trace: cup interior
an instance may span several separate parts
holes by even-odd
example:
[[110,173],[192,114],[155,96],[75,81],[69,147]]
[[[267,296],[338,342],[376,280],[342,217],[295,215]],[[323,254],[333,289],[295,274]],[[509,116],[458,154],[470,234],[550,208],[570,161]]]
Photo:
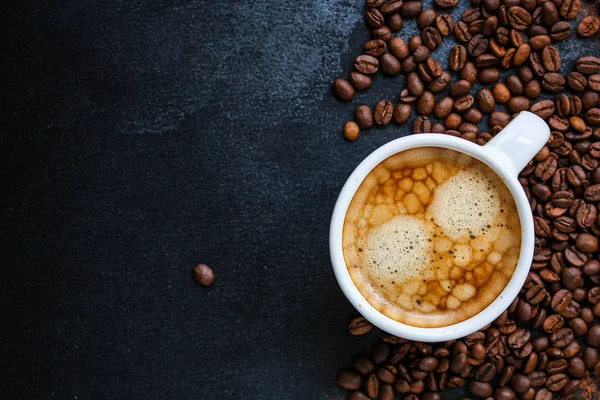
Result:
[[[482,328],[490,323],[509,307],[518,294],[527,277],[533,256],[534,238],[533,218],[529,204],[521,185],[509,166],[494,158],[486,148],[456,137],[439,134],[420,134],[404,137],[390,142],[371,153],[353,172],[342,188],[334,209],[330,229],[330,255],[336,278],[345,295],[359,312],[372,323],[387,332],[406,339],[428,342],[437,342],[455,339],[466,336]],[[345,217],[350,203],[361,183],[374,168],[389,157],[403,151],[420,147],[440,147],[454,150],[472,157],[488,165],[504,182],[510,191],[517,207],[521,229],[521,250],[518,262],[512,277],[500,295],[481,312],[461,322],[444,327],[428,328],[416,327],[399,322],[388,317],[373,307],[358,290],[349,274],[344,258],[342,246],[342,235]]]

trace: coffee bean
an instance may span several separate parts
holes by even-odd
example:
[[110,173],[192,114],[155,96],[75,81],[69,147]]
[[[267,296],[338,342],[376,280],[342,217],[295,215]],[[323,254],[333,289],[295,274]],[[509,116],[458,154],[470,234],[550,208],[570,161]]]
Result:
[[458,5],[458,0],[434,0],[434,4],[438,7],[443,8],[451,8],[456,7],[457,3]]
[[413,133],[427,133],[431,132],[431,123],[429,119],[425,116],[421,116],[416,118],[413,124]]
[[549,117],[554,113],[555,109],[554,103],[550,100],[543,100],[535,103],[531,106],[530,111],[540,117],[545,119]]
[[564,388],[564,387],[567,383],[568,379],[565,374],[560,373],[562,374],[556,374],[549,376],[546,382],[546,386],[550,391],[555,392],[556,392]]
[[433,81],[429,83],[429,90],[433,92],[434,93],[438,93],[446,89],[451,80],[451,76],[450,75],[447,71],[443,71],[441,76]]
[[400,94],[400,102],[407,104],[416,101],[417,98],[418,97],[411,94],[410,94],[408,89],[403,89]]
[[564,348],[574,340],[574,336],[572,331],[569,327],[564,327],[553,333],[550,337],[550,342],[552,346],[559,348]]
[[412,113],[412,108],[410,104],[406,104],[400,103],[395,106],[393,112],[392,118],[394,123],[402,125],[407,123]]
[[403,27],[403,18],[400,13],[393,13],[387,17],[387,25],[393,33],[401,30]]
[[557,23],[559,16],[558,10],[553,2],[545,2],[542,5],[542,21],[545,26],[550,27],[554,26]]
[[548,332],[549,333],[553,333],[561,329],[564,324],[564,319],[561,315],[557,314],[553,314],[549,316],[548,316],[545,321],[544,320],[543,327],[544,331]]
[[585,121],[590,124],[595,125],[600,125],[600,108],[591,108],[586,112],[585,117]]
[[545,373],[540,370],[536,371],[534,371],[530,372],[527,376],[530,381],[530,386],[532,387],[536,387],[543,386],[547,380],[546,373]]
[[375,123],[379,125],[387,125],[391,120],[393,112],[393,105],[389,100],[385,99],[379,102],[376,106],[373,116]]
[[390,28],[384,25],[378,28],[371,30],[371,35],[373,39],[379,39],[383,40],[387,42],[392,39],[392,34]]
[[451,34],[454,30],[454,24],[452,18],[449,14],[439,14],[435,19],[434,23],[439,33],[443,36],[447,36]]
[[543,75],[542,85],[547,91],[554,92],[558,92],[564,89],[565,84],[565,80],[563,76],[557,73],[553,72],[549,72]]
[[336,79],[334,82],[332,87],[334,95],[339,99],[343,101],[351,101],[355,93],[354,87],[347,81],[343,79]]
[[566,19],[571,19],[575,18],[578,14],[580,9],[580,0],[564,0],[560,8],[560,16]]
[[389,41],[388,45],[390,53],[399,59],[404,60],[409,55],[409,51],[408,47],[406,43],[401,37],[395,37]]
[[355,121],[361,129],[369,129],[373,127],[373,113],[370,107],[366,105],[358,106],[355,112]]
[[[422,2],[420,1],[415,1],[411,0],[409,1],[405,1],[400,10],[400,12],[403,17],[410,18],[414,18],[418,16],[421,12],[422,10]],[[402,1],[398,2],[402,3]]]
[[490,67],[492,68],[487,68],[480,70],[477,76],[478,80],[483,84],[490,84],[495,82],[499,80],[500,76],[500,71],[496,68]]
[[586,346],[584,349],[583,354],[583,358],[585,366],[589,369],[593,369],[596,364],[597,364],[599,360],[599,356],[598,352],[595,348]]
[[467,59],[467,52],[466,48],[462,45],[458,44],[459,45],[454,46],[450,52],[449,59],[449,65],[451,70],[455,71],[459,71],[463,69],[466,63]]
[[510,121],[510,116],[508,113],[497,111],[493,111],[495,112],[492,112],[488,120],[488,122],[491,127],[498,126],[502,128],[506,126]]
[[497,102],[501,104],[505,104],[509,101],[511,97],[510,92],[507,86],[503,83],[496,83],[493,88],[493,94],[496,101]]
[[450,97],[444,97],[437,102],[434,107],[433,112],[434,116],[439,119],[443,119],[447,117],[452,111],[454,103],[453,99]]
[[469,389],[475,396],[483,398],[491,396],[493,391],[491,384],[484,382],[479,382],[475,380],[471,380],[469,383]]
[[377,72],[379,68],[379,62],[375,57],[367,55],[359,55],[355,60],[354,64],[354,68],[359,72],[367,75],[371,75]]
[[532,18],[530,13],[522,7],[517,6],[513,6],[507,9],[507,16],[509,24],[514,28],[519,31],[525,30],[530,26],[532,22]]
[[584,196],[585,200],[591,202],[595,202],[600,201],[600,184],[595,184],[597,185],[592,185],[588,187],[585,191]]
[[413,56],[416,62],[418,63],[422,62],[428,58],[430,53],[428,48],[426,46],[422,45],[421,45],[413,52]]
[[578,34],[583,37],[588,37],[594,35],[599,30],[600,26],[600,19],[596,16],[587,16],[579,23],[578,28]]
[[366,54],[373,57],[379,57],[387,52],[387,45],[385,41],[378,39],[377,40],[373,40],[369,41],[365,44],[364,49],[365,54]]
[[596,348],[600,347],[600,325],[596,324],[597,325],[592,325],[589,329],[586,336],[586,341],[589,346],[596,347]]
[[577,237],[575,245],[576,245],[577,249],[585,253],[592,253],[598,251],[598,239],[596,236],[586,233],[579,233]]
[[384,75],[393,76],[399,74],[401,71],[401,64],[399,60],[395,56],[390,53],[387,53],[381,56],[379,60],[380,64],[380,68]]
[[386,0],[365,0],[366,6],[372,8],[376,8],[381,6],[385,1]]
[[522,374],[515,374],[512,378],[510,382],[512,389],[517,393],[525,393],[530,389],[531,385],[531,383],[528,377]]
[[362,391],[354,391],[352,392],[351,393],[349,399],[352,400],[369,400],[370,398]]
[[508,103],[508,109],[511,113],[515,114],[520,112],[523,111],[529,110],[530,106],[530,101],[527,97],[523,96],[518,96],[510,99]]
[[557,292],[553,295],[551,303],[552,309],[558,312],[565,310],[572,299],[572,295],[567,289],[562,289]]
[[546,35],[537,35],[539,36],[531,37],[529,40],[529,44],[534,51],[542,50],[542,49],[551,44],[551,40],[550,36]]
[[544,48],[542,52],[542,61],[545,69],[549,72],[555,72],[559,71],[562,65],[560,55],[558,51],[555,47],[549,46]]
[[358,136],[360,131],[359,127],[355,122],[351,121],[350,121],[345,124],[344,131],[344,136],[347,140],[352,141],[354,141]]
[[438,361],[435,357],[431,356],[428,356],[423,358],[419,360],[418,367],[421,371],[427,372],[431,372],[435,370],[436,369],[438,365]]
[[356,390],[360,388],[361,383],[361,379],[360,375],[351,371],[342,371],[338,374],[338,378],[337,383],[342,389],[349,390]]
[[379,368],[378,368],[376,373],[377,377],[382,382],[389,383],[393,383],[395,379],[396,373],[397,375],[397,370],[395,366],[391,364],[387,364],[383,366]]
[[368,359],[364,357],[358,357],[354,362],[353,366],[361,375],[365,376],[369,374],[374,371],[374,366],[372,362]]
[[374,8],[370,8],[366,10],[365,15],[365,20],[368,25],[373,28],[378,28],[384,25],[385,21],[384,17],[378,9]]
[[201,285],[206,287],[211,285],[214,281],[215,277],[214,271],[206,264],[197,264],[193,269],[193,275],[196,281]]
[[416,109],[418,114],[428,116],[432,113],[435,103],[435,99],[434,94],[428,91],[424,91],[422,95],[418,99],[416,105]]
[[492,92],[486,88],[482,88],[478,90],[476,97],[476,102],[478,107],[482,112],[489,113],[495,110],[495,99]]
[[588,84],[590,88],[591,89],[597,92],[600,91],[600,74],[595,74],[588,77]]
[[531,49],[528,43],[522,43],[517,49],[512,59],[512,65],[517,66],[521,65],[526,62],[531,53]]
[[381,342],[377,342],[373,349],[372,354],[372,359],[375,364],[382,364],[384,363],[388,360],[390,352],[390,346],[385,343],[380,341]]
[[442,40],[442,36],[436,28],[430,26],[424,29],[422,33],[422,37],[423,43],[428,49],[432,51],[440,47]]
[[489,42],[487,38],[480,34],[479,34],[472,37],[468,44],[468,54],[473,57],[477,57],[483,54],[487,50]]
[[380,382],[376,373],[372,373],[367,376],[367,377],[364,384],[364,388],[369,398],[373,398],[377,396],[379,391],[380,383]]
[[571,72],[567,79],[567,83],[571,88],[572,89],[576,91],[582,91],[586,88],[587,84],[587,79],[585,76],[578,72]]
[[407,78],[407,88],[409,93],[414,96],[419,96],[423,93],[424,89],[424,85],[418,73],[414,72],[410,72]]
[[434,22],[436,17],[436,13],[435,10],[431,9],[426,9],[428,10],[424,10],[418,17],[417,20],[417,24],[418,26],[421,30],[429,26]]
[[592,56],[586,56],[580,58],[577,62],[576,68],[580,73],[585,74],[594,74],[600,72],[600,58]]
[[550,36],[554,40],[561,41],[567,39],[571,35],[572,31],[571,25],[566,21],[560,21],[552,26],[550,30],[551,32]]
[[389,384],[384,384],[380,386],[379,391],[379,396],[380,400],[394,400],[395,396],[393,387]]

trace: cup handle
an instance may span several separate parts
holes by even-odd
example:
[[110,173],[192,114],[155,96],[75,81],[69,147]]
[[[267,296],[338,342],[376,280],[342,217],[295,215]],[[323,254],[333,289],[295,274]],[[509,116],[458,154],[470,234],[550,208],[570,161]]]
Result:
[[544,120],[531,112],[523,111],[516,117],[501,131],[484,146],[485,150],[489,152],[510,171],[511,174],[516,177],[520,172],[548,141],[550,134],[550,129]]

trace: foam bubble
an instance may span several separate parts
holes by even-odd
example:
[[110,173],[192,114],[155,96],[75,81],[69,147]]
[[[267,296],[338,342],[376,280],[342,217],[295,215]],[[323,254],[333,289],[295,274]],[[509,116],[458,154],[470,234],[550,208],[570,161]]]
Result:
[[368,239],[368,244],[365,256],[365,261],[368,266],[369,274],[380,281],[393,282],[401,282],[406,280],[420,277],[424,269],[429,266],[432,261],[430,255],[432,244],[426,239],[432,235],[432,227],[421,219],[411,216],[396,216],[377,228],[371,230]]

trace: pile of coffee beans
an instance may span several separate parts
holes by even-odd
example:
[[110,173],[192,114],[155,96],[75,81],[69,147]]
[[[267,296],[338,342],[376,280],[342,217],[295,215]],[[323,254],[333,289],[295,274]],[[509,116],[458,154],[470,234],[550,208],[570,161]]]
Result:
[[[384,98],[373,108],[362,104],[356,108],[354,120],[346,124],[344,135],[349,140],[358,139],[360,131],[379,125],[408,123],[414,112],[413,133],[433,132],[453,135],[484,145],[521,111],[528,110],[546,120],[551,130],[550,140],[518,176],[533,211],[536,237],[534,258],[527,281],[511,306],[489,326],[463,339],[435,344],[420,343],[386,335],[376,344],[371,355],[357,357],[352,367],[339,373],[338,385],[350,392],[350,399],[394,399],[398,392],[406,399],[440,399],[444,390],[465,386],[475,397],[501,399],[549,399],[566,397],[574,391],[588,373],[600,379],[600,263],[599,259],[600,203],[600,57],[592,55],[580,58],[567,74],[561,74],[562,60],[555,43],[577,35],[583,38],[597,36],[600,22],[597,16],[587,16],[574,26],[569,22],[580,15],[580,0],[473,0],[457,22],[447,11],[458,5],[458,0],[434,0],[435,9],[423,10],[423,2],[414,0],[366,0],[365,20],[371,30],[372,40],[365,44],[365,53],[357,57],[347,80],[337,79],[332,89],[339,100],[352,101],[356,91],[369,90],[378,71],[389,76],[405,74],[406,82],[395,102]],[[422,33],[407,40],[393,34],[402,29],[404,18],[415,18]],[[437,60],[434,53],[449,36],[457,42],[451,50],[447,63]],[[357,336],[372,331],[369,322],[359,317],[350,323],[349,331]],[[588,45],[597,50],[598,43]]]

